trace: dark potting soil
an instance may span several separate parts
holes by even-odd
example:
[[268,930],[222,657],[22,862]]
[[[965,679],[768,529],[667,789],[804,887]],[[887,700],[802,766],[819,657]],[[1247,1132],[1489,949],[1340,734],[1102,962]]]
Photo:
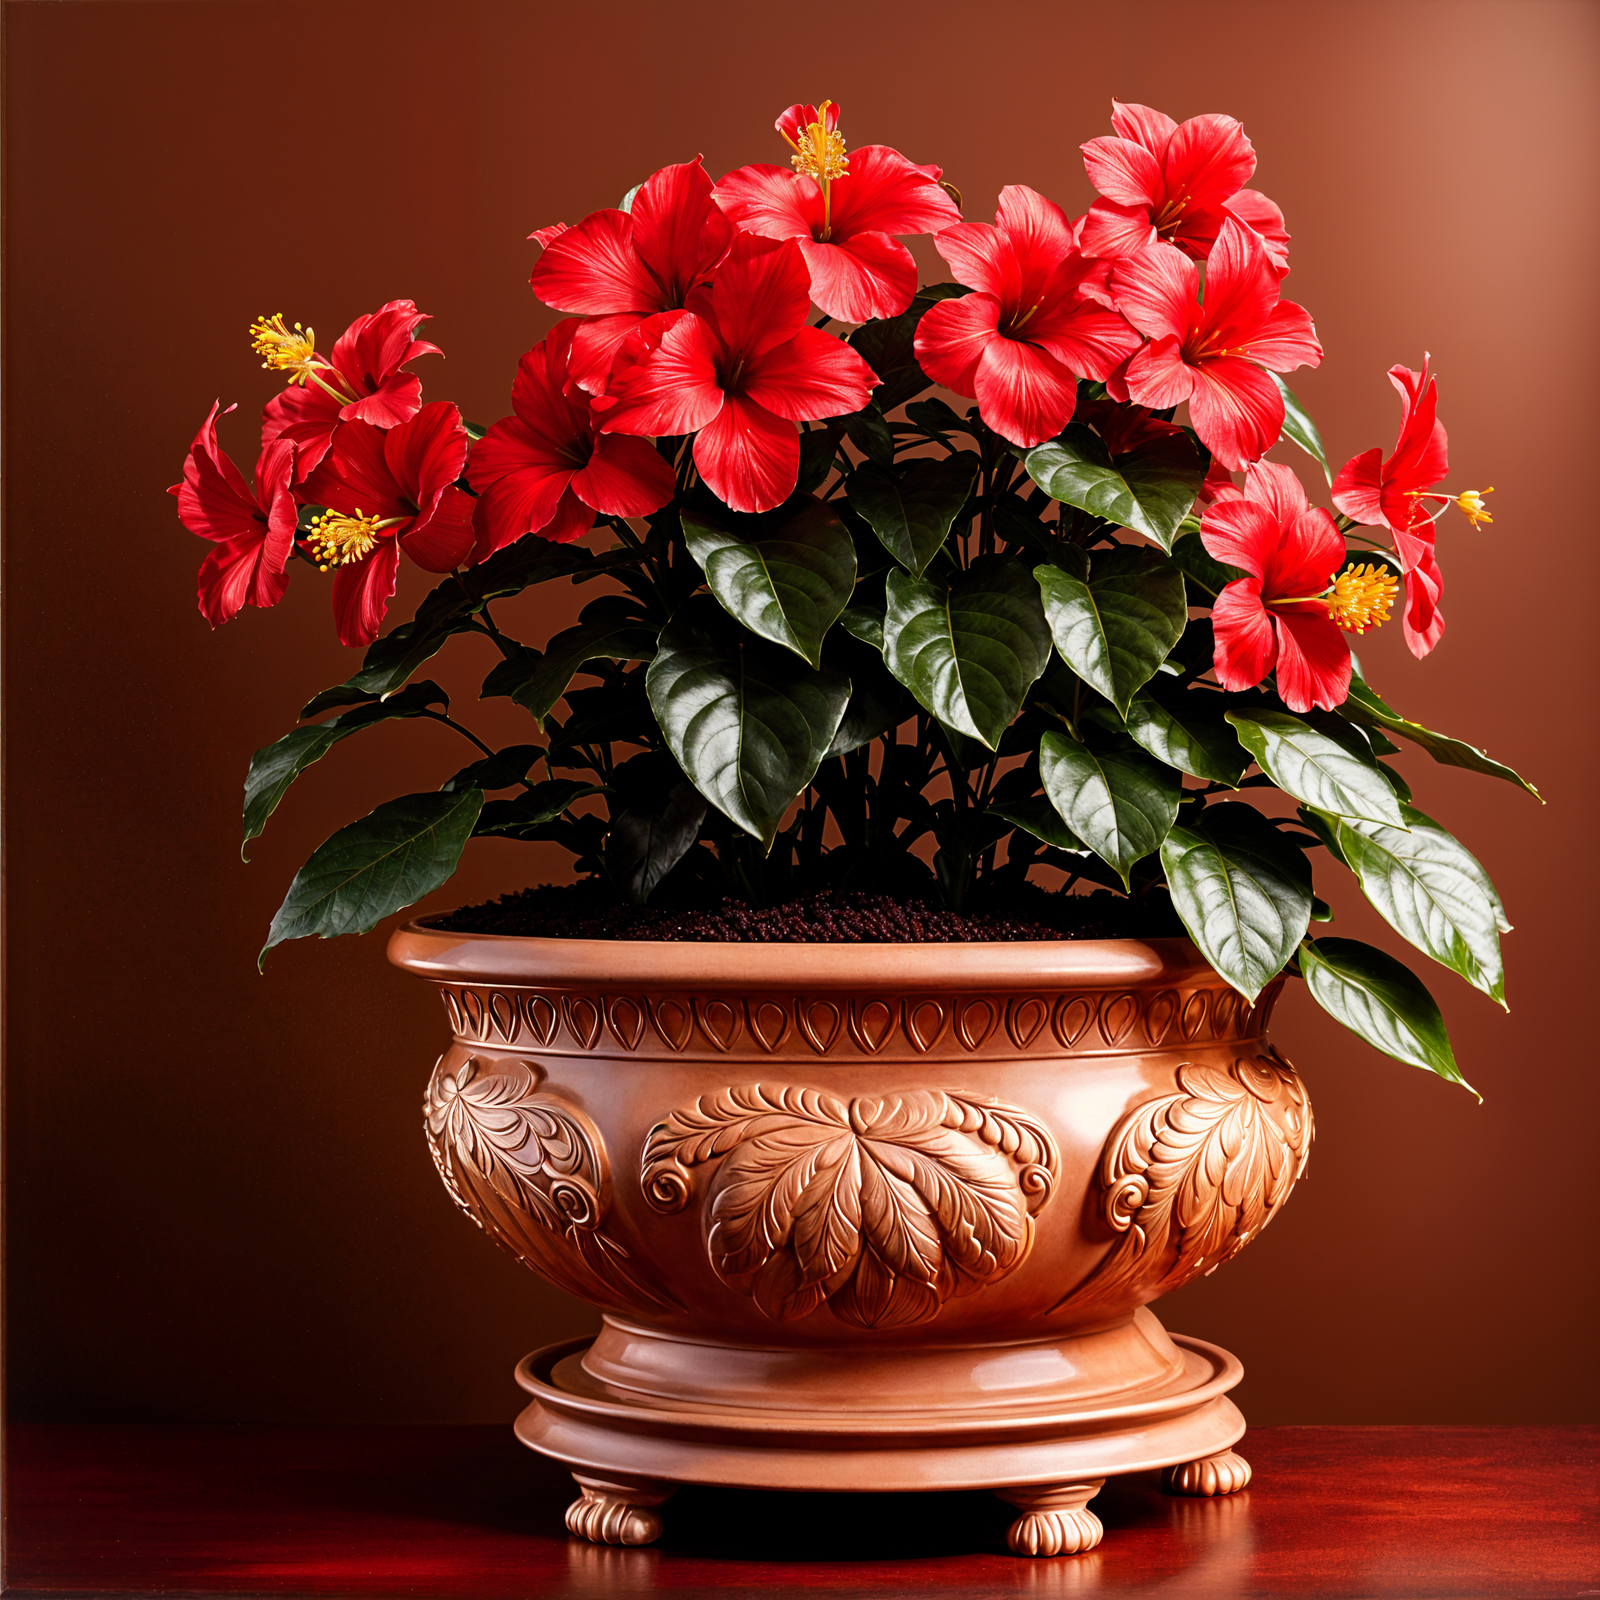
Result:
[[696,908],[669,908],[619,903],[608,890],[588,882],[573,885],[530,888],[429,920],[428,926],[451,932],[608,940],[847,943],[999,942],[1172,936],[1184,931],[1165,896],[1138,903],[1104,890],[1082,895],[1053,893],[1029,884],[1008,894],[1006,901],[969,914],[879,894],[823,892],[770,907],[755,907],[734,898]]

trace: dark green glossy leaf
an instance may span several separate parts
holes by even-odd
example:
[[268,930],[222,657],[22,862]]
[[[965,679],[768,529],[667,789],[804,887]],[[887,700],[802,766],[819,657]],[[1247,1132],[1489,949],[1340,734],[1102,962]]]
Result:
[[844,716],[850,693],[849,678],[832,670],[813,671],[771,646],[728,638],[705,607],[691,601],[664,630],[646,681],[654,716],[682,770],[710,803],[769,848],[786,809],[811,781]]
[[884,612],[864,605],[852,604],[841,613],[839,620],[842,627],[855,638],[881,652],[883,648],[884,632]]
[[1324,472],[1326,480],[1331,486],[1333,478],[1320,434],[1314,422],[1281,376],[1275,373],[1269,373],[1281,393],[1285,407],[1283,434],[1316,460]]
[[1026,567],[1013,556],[991,556],[977,561],[951,586],[893,571],[886,581],[888,608],[884,626],[884,659],[892,672],[930,713],[956,731],[978,739],[993,751],[1049,658],[1050,638],[1037,589]]
[[1247,716],[1229,711],[1226,719],[1236,728],[1240,742],[1277,787],[1315,810],[1400,827],[1404,825],[1396,796],[1370,754],[1364,758],[1291,713],[1259,710]]
[[565,778],[544,780],[511,800],[486,802],[473,832],[480,836],[492,835],[521,839],[535,839],[543,836],[544,827],[559,817],[578,799],[601,791],[600,786]]
[[427,715],[432,706],[448,706],[448,696],[436,683],[429,681],[413,685],[382,702],[372,701],[313,726],[296,728],[270,745],[254,752],[246,778],[243,810],[244,844],[261,834],[267,820],[297,776],[347,736],[384,721]]
[[1200,779],[1237,788],[1248,761],[1233,728],[1224,718],[1222,706],[1203,691],[1194,690],[1157,698],[1144,691],[1134,697],[1126,713],[1125,724],[1130,736],[1157,759]]
[[1239,570],[1216,561],[1205,548],[1197,530],[1190,529],[1180,533],[1173,546],[1172,559],[1192,582],[1203,592],[1196,600],[1195,604],[1209,604],[1229,583],[1244,575]]
[[989,814],[1013,825],[1053,847],[1067,852],[1086,853],[1088,847],[1068,827],[1049,800],[1042,797],[1033,797],[997,804],[992,802],[987,809]]
[[689,550],[705,572],[708,587],[729,614],[755,633],[793,651],[814,667],[821,666],[822,640],[854,594],[857,567],[854,544],[832,507],[815,500],[803,505],[778,533],[756,540],[745,539],[705,517],[685,511],[681,520]]
[[1132,865],[1159,849],[1175,819],[1181,789],[1176,775],[1124,738],[1109,741],[1106,747],[1095,752],[1060,732],[1045,733],[1039,751],[1041,781],[1049,800],[1073,834],[1117,872],[1127,888]]
[[1055,647],[1072,670],[1126,714],[1133,695],[1154,675],[1183,632],[1188,618],[1182,574],[1168,560],[1148,564],[1126,559],[1141,554],[1132,550],[1094,559],[1088,583],[1047,562],[1033,568]]
[[484,802],[481,791],[472,788],[457,795],[437,792],[406,796],[379,806],[371,814],[337,831],[315,851],[296,876],[272,923],[257,965],[271,948],[289,939],[316,935],[324,938],[369,932],[380,920],[428,894],[452,876]]
[[977,438],[979,425],[964,418],[942,400],[932,399],[914,402],[906,406],[906,417],[929,436],[948,442],[948,435],[954,431]]
[[1150,441],[1131,452],[1111,458],[1101,438],[1085,426],[1070,424],[1061,437],[1033,448],[1023,459],[1030,478],[1054,499],[1151,539],[1169,551],[1180,525],[1194,503],[1205,474],[1205,465],[1190,438],[1181,433]]
[[824,483],[833,464],[838,444],[837,434],[830,428],[822,427],[801,433],[800,442],[801,456],[796,491],[803,494],[815,492]]
[[895,727],[912,714],[915,705],[907,691],[886,669],[879,649],[854,639],[837,649],[830,645],[830,666],[847,674],[852,687],[849,703],[824,759],[839,757],[863,746]]
[[1358,673],[1353,676],[1348,699],[1339,707],[1340,714],[1357,724],[1395,734],[1421,746],[1439,763],[1498,777],[1519,787],[1543,803],[1539,791],[1511,768],[1488,757],[1482,750],[1450,737],[1432,731],[1403,717],[1386,704]]
[[1408,968],[1384,952],[1355,940],[1327,938],[1302,944],[1298,963],[1312,996],[1329,1013],[1379,1051],[1398,1060],[1429,1070],[1478,1094],[1460,1075],[1440,1011],[1424,985]]
[[1413,945],[1503,1005],[1505,988],[1503,963],[1499,940],[1499,911],[1481,864],[1451,835],[1417,809],[1404,807],[1407,831],[1342,818],[1336,823],[1342,856],[1359,878],[1364,894],[1390,925]]
[[621,597],[608,596],[586,609],[579,624],[554,636],[524,683],[510,691],[512,699],[542,723],[583,665],[592,660],[647,660],[655,653],[658,628],[638,616]]
[[851,474],[846,491],[852,508],[870,525],[882,544],[901,565],[920,577],[949,536],[952,524],[967,502],[978,465],[977,456],[964,452],[942,459],[921,458],[910,463],[901,476],[872,465],[863,465]]
[[535,761],[544,753],[539,745],[523,744],[504,748],[461,769],[441,786],[441,792],[454,793],[470,788],[492,791],[514,787],[522,782]]
[[1209,964],[1253,1004],[1265,985],[1282,970],[1306,932],[1314,905],[1303,855],[1298,866],[1286,853],[1292,849],[1262,817],[1256,830],[1233,820],[1230,826],[1205,826],[1204,811],[1195,828],[1173,827],[1162,847],[1162,862],[1174,908]]
[[679,777],[661,791],[653,802],[642,800],[613,815],[605,849],[605,866],[616,888],[633,902],[644,903],[661,881],[696,843],[707,812],[706,801],[686,778]]

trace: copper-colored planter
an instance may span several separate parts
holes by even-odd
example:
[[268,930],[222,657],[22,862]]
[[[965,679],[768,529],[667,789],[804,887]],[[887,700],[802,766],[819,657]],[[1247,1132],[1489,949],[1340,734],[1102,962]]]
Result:
[[1165,1333],[1146,1303],[1235,1254],[1279,1208],[1307,1161],[1313,1125],[1301,1081],[1263,1036],[1276,986],[1251,1009],[1180,939],[973,945],[785,945],[624,943],[450,934],[413,923],[392,937],[390,959],[441,986],[453,1036],[426,1089],[429,1146],[451,1195],[496,1241],[547,1278],[605,1311],[601,1335],[532,1353],[516,1372],[532,1399],[516,1425],[524,1443],[569,1465],[581,1488],[568,1527],[592,1541],[641,1544],[661,1532],[657,1508],[682,1482],[834,1491],[990,1487],[1021,1510],[1009,1538],[1021,1554],[1089,1550],[1101,1531],[1087,1504],[1109,1475],[1165,1466],[1173,1492],[1216,1495],[1244,1487],[1250,1470],[1231,1450],[1245,1423],[1228,1396],[1242,1369],[1225,1350]]

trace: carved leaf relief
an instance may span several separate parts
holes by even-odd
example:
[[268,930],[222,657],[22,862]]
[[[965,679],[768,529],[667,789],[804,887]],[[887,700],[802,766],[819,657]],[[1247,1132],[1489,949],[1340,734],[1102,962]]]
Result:
[[777,1320],[801,1319],[825,1303],[842,1321],[865,1328],[904,1326],[932,1319],[946,1300],[1002,1278],[1025,1259],[1033,1243],[1034,1217],[1052,1192],[1059,1160],[1054,1140],[1042,1126],[1019,1111],[935,1090],[844,1100],[814,1089],[755,1084],[722,1090],[672,1114],[653,1129],[645,1147],[642,1180],[646,1196],[660,1211],[679,1211],[688,1203],[694,1167],[715,1163],[704,1200],[705,1237],[711,1264],[722,1281],[749,1294],[765,1314]]

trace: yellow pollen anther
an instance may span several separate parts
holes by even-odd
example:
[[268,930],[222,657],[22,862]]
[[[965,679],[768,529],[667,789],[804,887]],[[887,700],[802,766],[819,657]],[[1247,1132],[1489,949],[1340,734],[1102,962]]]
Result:
[[1342,630],[1360,634],[1389,620],[1391,607],[1399,588],[1398,580],[1386,568],[1363,564],[1349,566],[1336,575],[1328,591],[1318,597],[1327,608],[1330,619]]
[[311,368],[318,364],[314,349],[314,330],[296,322],[291,330],[285,325],[283,313],[270,317],[263,316],[251,324],[249,330],[253,349],[264,356],[263,368],[289,372],[288,384],[305,383]]
[[379,544],[379,531],[401,519],[380,520],[377,516],[368,516],[358,510],[354,516],[325,512],[312,521],[305,536],[310,553],[317,562],[320,571],[327,572],[330,568],[355,563],[365,558]]
[[1495,491],[1492,486],[1483,491],[1469,490],[1456,497],[1455,502],[1475,528],[1481,524],[1490,524],[1494,520],[1485,508],[1483,496]]
[[833,103],[825,100],[817,108],[817,120],[802,128],[799,141],[784,136],[795,152],[791,160],[795,170],[824,184],[847,174],[848,168],[845,142],[841,134],[827,129],[827,115]]

